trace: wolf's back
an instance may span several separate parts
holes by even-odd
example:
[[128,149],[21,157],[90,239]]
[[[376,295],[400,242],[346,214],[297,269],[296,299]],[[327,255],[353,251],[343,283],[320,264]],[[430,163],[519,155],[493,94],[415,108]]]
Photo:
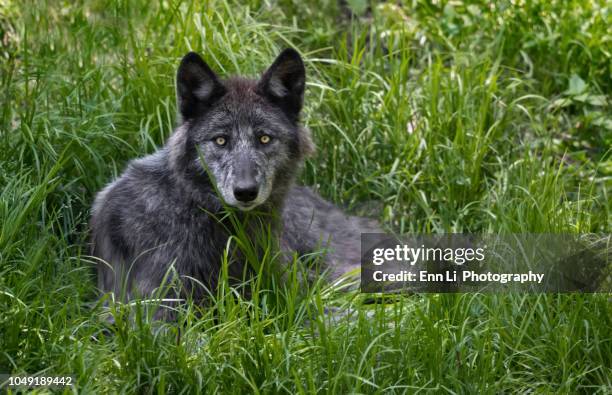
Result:
[[380,225],[374,220],[366,218],[348,215],[339,208],[324,199],[308,187],[296,186],[290,190],[286,199],[283,214],[283,225],[282,242],[284,248],[302,254],[322,249],[326,252],[324,260],[332,280],[337,278],[350,271],[359,268],[361,259],[361,233],[378,233],[382,232]]

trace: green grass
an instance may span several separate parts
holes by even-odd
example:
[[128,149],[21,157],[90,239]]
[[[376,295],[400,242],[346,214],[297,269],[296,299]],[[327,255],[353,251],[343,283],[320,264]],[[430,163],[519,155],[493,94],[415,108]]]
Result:
[[[248,301],[227,284],[214,295],[214,309],[187,305],[178,325],[151,323],[145,303],[136,304],[134,318],[127,318],[127,308],[114,305],[117,324],[106,333],[96,295],[95,273],[87,254],[87,222],[94,193],[121,172],[128,160],[156,150],[171,133],[175,122],[174,75],[180,57],[190,50],[198,50],[219,73],[258,75],[286,45],[298,48],[307,62],[308,82],[304,123],[311,128],[319,147],[317,157],[307,163],[301,182],[316,186],[323,196],[354,211],[374,214],[390,229],[405,232],[611,232],[612,60],[612,9],[606,0],[564,1],[436,2],[414,1],[374,4],[370,17],[343,19],[334,0],[313,4],[287,0],[241,3],[183,1],[26,1],[0,0],[0,373],[74,374],[79,392],[232,393],[378,393],[401,392],[496,393],[513,391],[547,393],[612,392],[612,309],[609,295],[412,295],[391,303],[364,304],[363,295],[332,293],[321,284],[299,287],[296,272],[284,283],[260,275],[252,283],[262,291]],[[322,313],[330,305],[351,313],[344,318]],[[363,9],[364,1],[348,1],[355,10]]]

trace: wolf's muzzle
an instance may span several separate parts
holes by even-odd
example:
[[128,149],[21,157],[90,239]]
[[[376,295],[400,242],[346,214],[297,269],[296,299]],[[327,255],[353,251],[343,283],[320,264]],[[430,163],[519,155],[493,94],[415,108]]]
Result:
[[234,197],[239,201],[245,203],[250,202],[256,199],[258,194],[258,187],[255,183],[251,185],[247,185],[243,186],[235,187],[233,191]]
[[256,180],[257,171],[255,169],[255,162],[247,155],[242,154],[236,157],[234,170],[235,174],[235,182],[233,188],[233,193],[236,200],[243,203],[247,203],[251,202],[257,198],[259,190],[259,186]]

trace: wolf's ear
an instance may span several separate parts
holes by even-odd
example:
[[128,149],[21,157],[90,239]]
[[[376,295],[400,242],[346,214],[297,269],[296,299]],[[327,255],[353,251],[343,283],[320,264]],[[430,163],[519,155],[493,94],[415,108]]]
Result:
[[177,76],[177,102],[180,113],[183,119],[189,119],[196,116],[207,108],[223,95],[226,91],[215,74],[197,53],[191,52],[184,56],[178,69]]
[[292,119],[296,119],[302,107],[305,83],[305,70],[303,62],[300,56],[296,50],[289,48],[283,51],[275,60],[271,66],[264,73],[258,85],[258,89],[259,93],[265,96],[270,100],[280,106]]

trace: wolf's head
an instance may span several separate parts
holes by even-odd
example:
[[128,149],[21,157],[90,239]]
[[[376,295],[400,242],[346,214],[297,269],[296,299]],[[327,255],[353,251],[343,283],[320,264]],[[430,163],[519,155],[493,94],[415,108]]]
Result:
[[249,210],[269,201],[275,205],[270,196],[284,193],[291,182],[304,157],[313,151],[313,147],[308,130],[299,126],[299,115],[302,107],[305,83],[305,67],[299,55],[294,49],[285,49],[258,80],[235,77],[222,81],[196,53],[191,52],[182,59],[177,75],[177,101],[182,123],[172,137],[170,143],[172,159],[180,164],[174,166],[196,181],[207,172],[226,203],[242,210]]

